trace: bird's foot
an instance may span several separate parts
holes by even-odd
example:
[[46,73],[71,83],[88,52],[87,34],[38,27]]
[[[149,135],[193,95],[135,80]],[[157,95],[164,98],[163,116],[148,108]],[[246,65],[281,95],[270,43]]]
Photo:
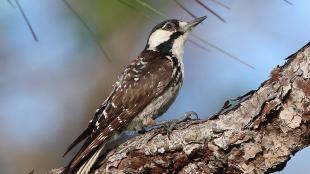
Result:
[[198,120],[199,118],[197,113],[193,111],[189,111],[187,112],[180,118],[178,123],[180,123],[192,120]]
[[144,128],[143,128],[137,132],[140,134],[146,134],[144,133],[149,132]]
[[189,112],[186,112],[183,116],[178,119],[166,120],[158,122],[157,123],[155,126],[156,128],[159,127],[163,128],[165,130],[169,133],[170,133],[175,129],[177,124],[178,124],[192,120],[198,120],[199,118],[198,119],[198,114],[196,112],[192,111],[187,111]]
[[153,126],[152,126],[151,130],[154,129],[158,128],[155,132],[151,139],[150,140],[154,137],[159,134],[168,135],[169,140],[170,139],[170,135],[172,132],[172,131],[177,129],[177,125],[181,123],[186,122],[192,120],[199,120],[198,115],[196,112],[192,111],[187,111],[182,117],[178,119],[167,120],[158,122]]

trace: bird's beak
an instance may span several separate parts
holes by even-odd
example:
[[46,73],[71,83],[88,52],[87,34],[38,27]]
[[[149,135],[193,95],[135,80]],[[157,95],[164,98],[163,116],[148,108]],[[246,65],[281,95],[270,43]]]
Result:
[[207,18],[207,16],[205,16],[197,18],[192,21],[188,22],[187,23],[183,28],[183,30],[182,28],[183,32],[186,32],[191,30],[196,26],[201,23],[201,22]]

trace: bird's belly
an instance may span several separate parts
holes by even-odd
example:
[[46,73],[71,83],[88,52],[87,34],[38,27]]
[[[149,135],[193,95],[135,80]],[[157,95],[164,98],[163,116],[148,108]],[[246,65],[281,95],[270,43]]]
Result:
[[178,84],[178,85],[170,87],[165,93],[159,96],[155,99],[149,104],[147,106],[143,111],[139,113],[137,117],[136,117],[128,124],[127,129],[127,130],[138,131],[143,129],[143,128],[148,125],[143,124],[146,122],[144,120],[148,118],[152,118],[154,120],[164,113],[170,106],[174,101],[177,95],[182,84]]

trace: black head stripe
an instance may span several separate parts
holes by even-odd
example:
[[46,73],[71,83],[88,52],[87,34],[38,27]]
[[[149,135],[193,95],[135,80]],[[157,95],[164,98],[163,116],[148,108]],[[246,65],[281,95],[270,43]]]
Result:
[[178,31],[174,33],[170,36],[169,40],[164,42],[156,47],[156,50],[162,52],[160,53],[171,54],[172,47],[175,39],[176,39],[183,34],[182,32]]
[[151,32],[151,34],[155,31],[163,27],[169,22],[173,23],[174,25],[175,23],[176,30],[179,30],[180,25],[179,27],[179,21],[175,19],[170,19],[172,20],[167,20],[160,23],[155,26]]
[[[179,36],[183,34],[183,33],[179,31],[180,27],[179,24],[179,20],[174,19],[170,19],[162,22],[154,27],[149,36],[149,38],[152,34],[154,32],[159,29],[160,29],[165,26],[169,22],[174,24],[175,26],[176,32],[174,33],[170,36],[169,40],[161,44],[156,47],[156,50],[162,53],[169,55],[171,55],[171,51],[173,44],[174,40],[178,38]],[[146,49],[150,46],[147,44],[145,48]]]
[[148,38],[152,35],[152,33],[159,29],[163,27],[169,22],[176,24],[175,25],[176,30],[179,30],[180,26],[179,25],[179,21],[175,19],[170,19],[172,20],[167,20],[160,23],[155,26],[152,30]]

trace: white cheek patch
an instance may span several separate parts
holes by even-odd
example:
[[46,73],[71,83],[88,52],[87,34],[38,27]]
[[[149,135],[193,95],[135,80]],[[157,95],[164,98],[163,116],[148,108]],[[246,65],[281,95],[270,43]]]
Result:
[[156,51],[156,47],[161,44],[165,42],[166,41],[168,41],[170,37],[173,33],[172,31],[168,31],[160,29],[152,33],[150,37],[149,36],[149,40],[148,42],[149,48],[147,49],[151,50]]

